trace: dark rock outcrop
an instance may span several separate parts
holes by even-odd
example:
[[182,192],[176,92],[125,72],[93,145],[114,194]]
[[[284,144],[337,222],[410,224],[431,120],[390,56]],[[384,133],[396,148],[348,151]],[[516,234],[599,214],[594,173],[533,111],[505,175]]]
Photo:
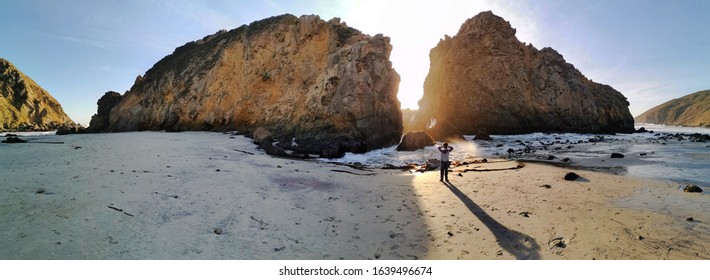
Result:
[[425,147],[434,145],[433,139],[424,131],[415,131],[413,132],[409,132],[404,135],[400,143],[395,150],[399,151],[414,151]]
[[684,188],[684,192],[702,193],[703,192],[702,188],[698,187],[697,185],[689,184]]
[[64,127],[74,126],[74,122],[66,115],[61,106],[50,94],[30,78],[20,71],[11,63],[4,59],[0,58],[0,131],[45,131],[52,130]]
[[8,137],[4,140],[2,140],[2,143],[26,143],[27,141],[17,137],[18,136],[6,136]]
[[110,114],[111,110],[122,100],[123,96],[119,93],[113,91],[109,91],[104,94],[97,102],[97,113],[93,115],[91,119],[89,128],[86,129],[86,132],[94,133],[95,132],[107,132],[110,124],[109,122]]
[[629,103],[623,95],[609,86],[592,82],[570,64],[556,51],[550,48],[537,49],[531,45],[526,45],[518,40],[515,35],[516,31],[508,22],[490,12],[483,12],[465,22],[455,37],[445,36],[430,53],[430,69],[424,84],[424,94],[419,103],[419,111],[413,125],[414,129],[426,129],[435,140],[442,140],[455,134],[516,134],[536,132],[571,132],[594,133],[633,132],[633,118],[628,109]]
[[159,61],[140,78],[110,112],[108,131],[161,130],[187,130],[236,131],[248,133],[261,126],[272,132],[276,142],[296,142],[295,151],[330,157],[342,156],[345,152],[361,152],[398,144],[402,131],[400,104],[396,96],[400,78],[392,67],[389,57],[392,48],[387,37],[380,35],[370,36],[348,26],[336,18],[326,22],[315,16],[282,15],[255,22],[230,31],[222,31],[178,48],[171,54]]
[[710,127],[710,90],[701,91],[668,101],[649,110],[636,117],[635,121],[641,123],[649,123],[670,125],[693,126],[701,126]]

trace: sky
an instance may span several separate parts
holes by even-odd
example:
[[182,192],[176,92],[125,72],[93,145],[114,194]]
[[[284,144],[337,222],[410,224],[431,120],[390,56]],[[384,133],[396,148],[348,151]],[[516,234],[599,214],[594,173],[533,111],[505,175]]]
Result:
[[429,68],[429,52],[445,35],[454,36],[463,22],[483,11],[491,11],[511,23],[520,41],[533,44],[537,48],[552,47],[591,80],[611,86],[626,96],[630,103],[629,109],[634,116],[671,99],[710,88],[710,0],[663,1],[655,0],[544,0],[395,1],[377,0],[344,1],[312,0],[269,0],[261,1],[213,0],[0,0],[0,57],[9,61],[53,95],[74,121],[86,125],[96,110],[96,102],[107,91],[125,92],[132,86],[137,76],[142,75],[158,61],[180,46],[223,29],[229,30],[264,18],[287,13],[299,16],[315,14],[326,20],[336,17],[366,34],[373,35],[380,33],[391,38],[393,48],[390,59],[401,78],[398,96],[403,108],[416,109],[423,92],[423,83]]

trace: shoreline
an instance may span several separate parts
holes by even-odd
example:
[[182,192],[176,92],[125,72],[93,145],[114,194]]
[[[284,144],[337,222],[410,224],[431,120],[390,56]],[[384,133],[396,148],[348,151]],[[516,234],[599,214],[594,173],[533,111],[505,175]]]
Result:
[[[702,194],[683,193],[667,182],[647,180],[574,169],[583,179],[576,181],[561,179],[570,169],[526,162],[522,168],[483,172],[450,173],[451,185],[438,182],[439,171],[411,174],[405,171],[384,169],[360,170],[332,163],[270,157],[245,138],[216,133],[191,132],[181,133],[136,132],[132,133],[56,136],[67,144],[59,145],[23,144],[2,149],[11,160],[0,163],[0,212],[3,216],[0,237],[0,259],[400,259],[470,259],[710,259],[710,205]],[[502,170],[517,165],[517,161],[485,163]]]

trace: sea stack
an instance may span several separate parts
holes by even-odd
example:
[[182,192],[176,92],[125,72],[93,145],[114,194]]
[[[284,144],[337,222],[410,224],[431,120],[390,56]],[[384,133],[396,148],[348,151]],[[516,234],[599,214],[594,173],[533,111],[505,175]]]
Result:
[[710,90],[705,90],[684,96],[680,98],[674,99],[657,106],[643,113],[635,118],[636,122],[645,123],[663,124],[668,125],[695,126],[701,126],[710,127]]
[[316,16],[295,16],[286,14],[251,23],[229,31],[224,30],[177,48],[174,52],[158,62],[142,76],[110,111],[108,126],[91,130],[112,132],[121,131],[154,130],[180,131],[187,130],[236,131],[247,134],[259,127],[267,128],[278,142],[293,144],[290,148],[327,157],[337,157],[346,152],[362,152],[396,144],[401,137],[402,127],[400,104],[396,95],[400,79],[388,59],[392,48],[388,38],[380,34],[373,36],[366,35],[335,18],[327,22]]
[[488,11],[467,20],[454,37],[445,36],[430,53],[430,69],[425,81],[423,98],[419,102],[419,111],[412,125],[414,129],[426,129],[431,136],[439,140],[473,134],[517,134],[540,132],[610,133],[621,132],[633,132],[633,118],[628,109],[629,103],[623,95],[609,86],[592,82],[552,48],[537,49],[518,40],[510,23]]
[[53,130],[64,127],[74,126],[74,122],[68,117],[57,100],[30,78],[23,73],[7,60],[0,58],[0,131],[44,131]]

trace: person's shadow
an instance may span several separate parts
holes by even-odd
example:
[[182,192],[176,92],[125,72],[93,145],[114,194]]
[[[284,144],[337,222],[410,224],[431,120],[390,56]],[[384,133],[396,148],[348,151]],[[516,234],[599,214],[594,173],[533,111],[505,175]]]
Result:
[[475,216],[489,228],[494,235],[499,245],[505,250],[516,257],[516,259],[541,259],[538,252],[540,248],[536,241],[531,236],[509,229],[491,217],[480,207],[454,185],[449,182],[445,182],[445,184],[467,207]]

